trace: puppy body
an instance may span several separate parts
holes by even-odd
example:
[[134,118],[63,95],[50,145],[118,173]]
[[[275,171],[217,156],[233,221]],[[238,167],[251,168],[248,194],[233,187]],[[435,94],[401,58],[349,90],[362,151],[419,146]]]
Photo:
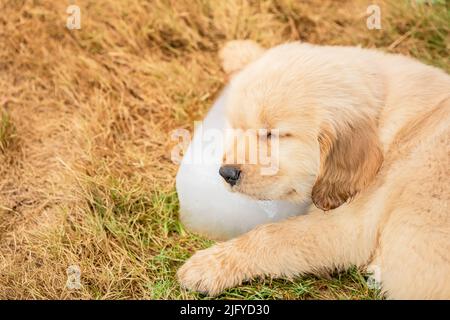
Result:
[[[260,226],[245,235],[198,252],[179,270],[178,276],[183,286],[213,294],[257,276],[281,277],[370,264],[378,273],[384,291],[389,298],[450,298],[450,221],[449,204],[450,78],[446,73],[408,58],[365,49],[348,47],[325,47],[296,43],[286,44],[264,51],[255,44],[247,42],[234,42],[222,51],[224,65],[232,65],[234,74],[228,102],[228,119],[232,127],[238,129],[279,128],[279,172],[271,176],[260,176],[257,165],[240,164],[242,179],[232,190],[260,199],[287,199],[293,201],[303,201],[311,198],[315,205],[308,214],[277,223]],[[255,57],[253,61],[238,58],[240,51]],[[234,61],[247,61],[239,69]],[[229,153],[236,149],[229,145]]]

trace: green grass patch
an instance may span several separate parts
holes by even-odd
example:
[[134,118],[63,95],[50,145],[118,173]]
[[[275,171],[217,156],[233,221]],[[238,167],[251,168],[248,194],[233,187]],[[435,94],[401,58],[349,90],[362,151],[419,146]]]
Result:
[[[155,299],[179,299],[183,298],[202,299],[211,299],[211,297],[181,289],[175,275],[179,267],[197,250],[211,246],[214,242],[186,231],[178,220],[179,206],[176,191],[163,192],[153,191],[148,193],[138,185],[125,180],[115,180],[109,179],[107,183],[90,184],[88,201],[89,217],[85,230],[95,230],[96,235],[112,247],[119,246],[129,263],[122,263],[126,268],[110,278],[121,279],[121,285],[128,289],[133,287],[132,278],[128,279],[123,276],[130,272],[129,268],[141,270],[141,274],[145,275],[145,282],[140,282],[137,296]],[[238,287],[226,290],[218,299],[248,299],[252,300],[273,299],[381,299],[379,292],[368,288],[365,274],[355,267],[345,272],[336,274],[328,278],[312,276],[305,276],[290,280],[285,279],[265,280],[257,279]],[[103,298],[97,289],[87,287],[96,298]],[[117,264],[116,257],[111,256],[103,262],[109,264]]]

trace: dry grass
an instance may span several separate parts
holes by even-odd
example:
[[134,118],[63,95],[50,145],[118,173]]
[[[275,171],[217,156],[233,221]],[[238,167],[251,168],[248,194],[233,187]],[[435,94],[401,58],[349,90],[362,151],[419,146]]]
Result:
[[[197,294],[182,291],[173,277],[177,267],[197,249],[210,245],[209,241],[186,232],[177,220],[178,202],[173,186],[177,167],[168,159],[173,142],[168,138],[170,130],[181,127],[192,129],[193,121],[201,119],[226,80],[216,57],[217,49],[228,39],[251,38],[267,46],[298,39],[315,43],[359,45],[415,56],[423,61],[449,70],[449,12],[441,0],[432,5],[412,4],[408,1],[382,2],[382,30],[366,30],[365,11],[369,1],[249,1],[180,0],[174,1],[114,0],[55,1],[51,0],[0,0],[0,169],[0,298],[93,298],[97,299],[198,298]],[[316,298],[365,299],[378,298],[378,293],[367,288],[361,271],[354,269],[330,279],[304,277],[295,280],[259,281],[226,292],[221,298]],[[73,2],[81,6],[83,28],[71,31],[65,28],[67,5]],[[82,273],[82,290],[68,290],[65,286],[68,265],[79,265]]]

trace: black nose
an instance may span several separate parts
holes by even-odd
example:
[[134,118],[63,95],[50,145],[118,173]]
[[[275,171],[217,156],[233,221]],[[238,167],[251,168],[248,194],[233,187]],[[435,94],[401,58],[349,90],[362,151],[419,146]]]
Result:
[[226,182],[232,186],[234,186],[238,181],[240,177],[241,172],[239,168],[235,167],[236,166],[224,165],[226,166],[222,166],[219,170],[219,174],[224,178]]

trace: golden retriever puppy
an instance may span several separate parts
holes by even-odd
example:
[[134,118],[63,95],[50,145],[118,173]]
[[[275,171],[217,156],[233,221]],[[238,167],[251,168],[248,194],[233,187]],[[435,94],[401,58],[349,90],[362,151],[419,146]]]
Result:
[[[224,163],[220,173],[233,190],[257,199],[284,199],[292,201],[312,200],[314,204],[307,214],[276,223],[262,225],[242,236],[198,252],[185,263],[177,273],[183,287],[213,295],[255,277],[291,277],[295,275],[345,269],[351,265],[364,266],[377,270],[382,290],[389,299],[450,299],[450,214],[449,207],[450,189],[450,76],[442,71],[409,58],[356,47],[322,46],[299,43],[289,43],[265,50],[255,43],[247,41],[232,41],[221,52],[224,69],[233,75],[227,103],[227,119],[232,127],[240,130],[266,128],[269,136],[276,129],[279,148],[277,154],[278,171],[271,175],[261,175],[261,164]],[[236,149],[232,142],[226,148],[228,155]]]

